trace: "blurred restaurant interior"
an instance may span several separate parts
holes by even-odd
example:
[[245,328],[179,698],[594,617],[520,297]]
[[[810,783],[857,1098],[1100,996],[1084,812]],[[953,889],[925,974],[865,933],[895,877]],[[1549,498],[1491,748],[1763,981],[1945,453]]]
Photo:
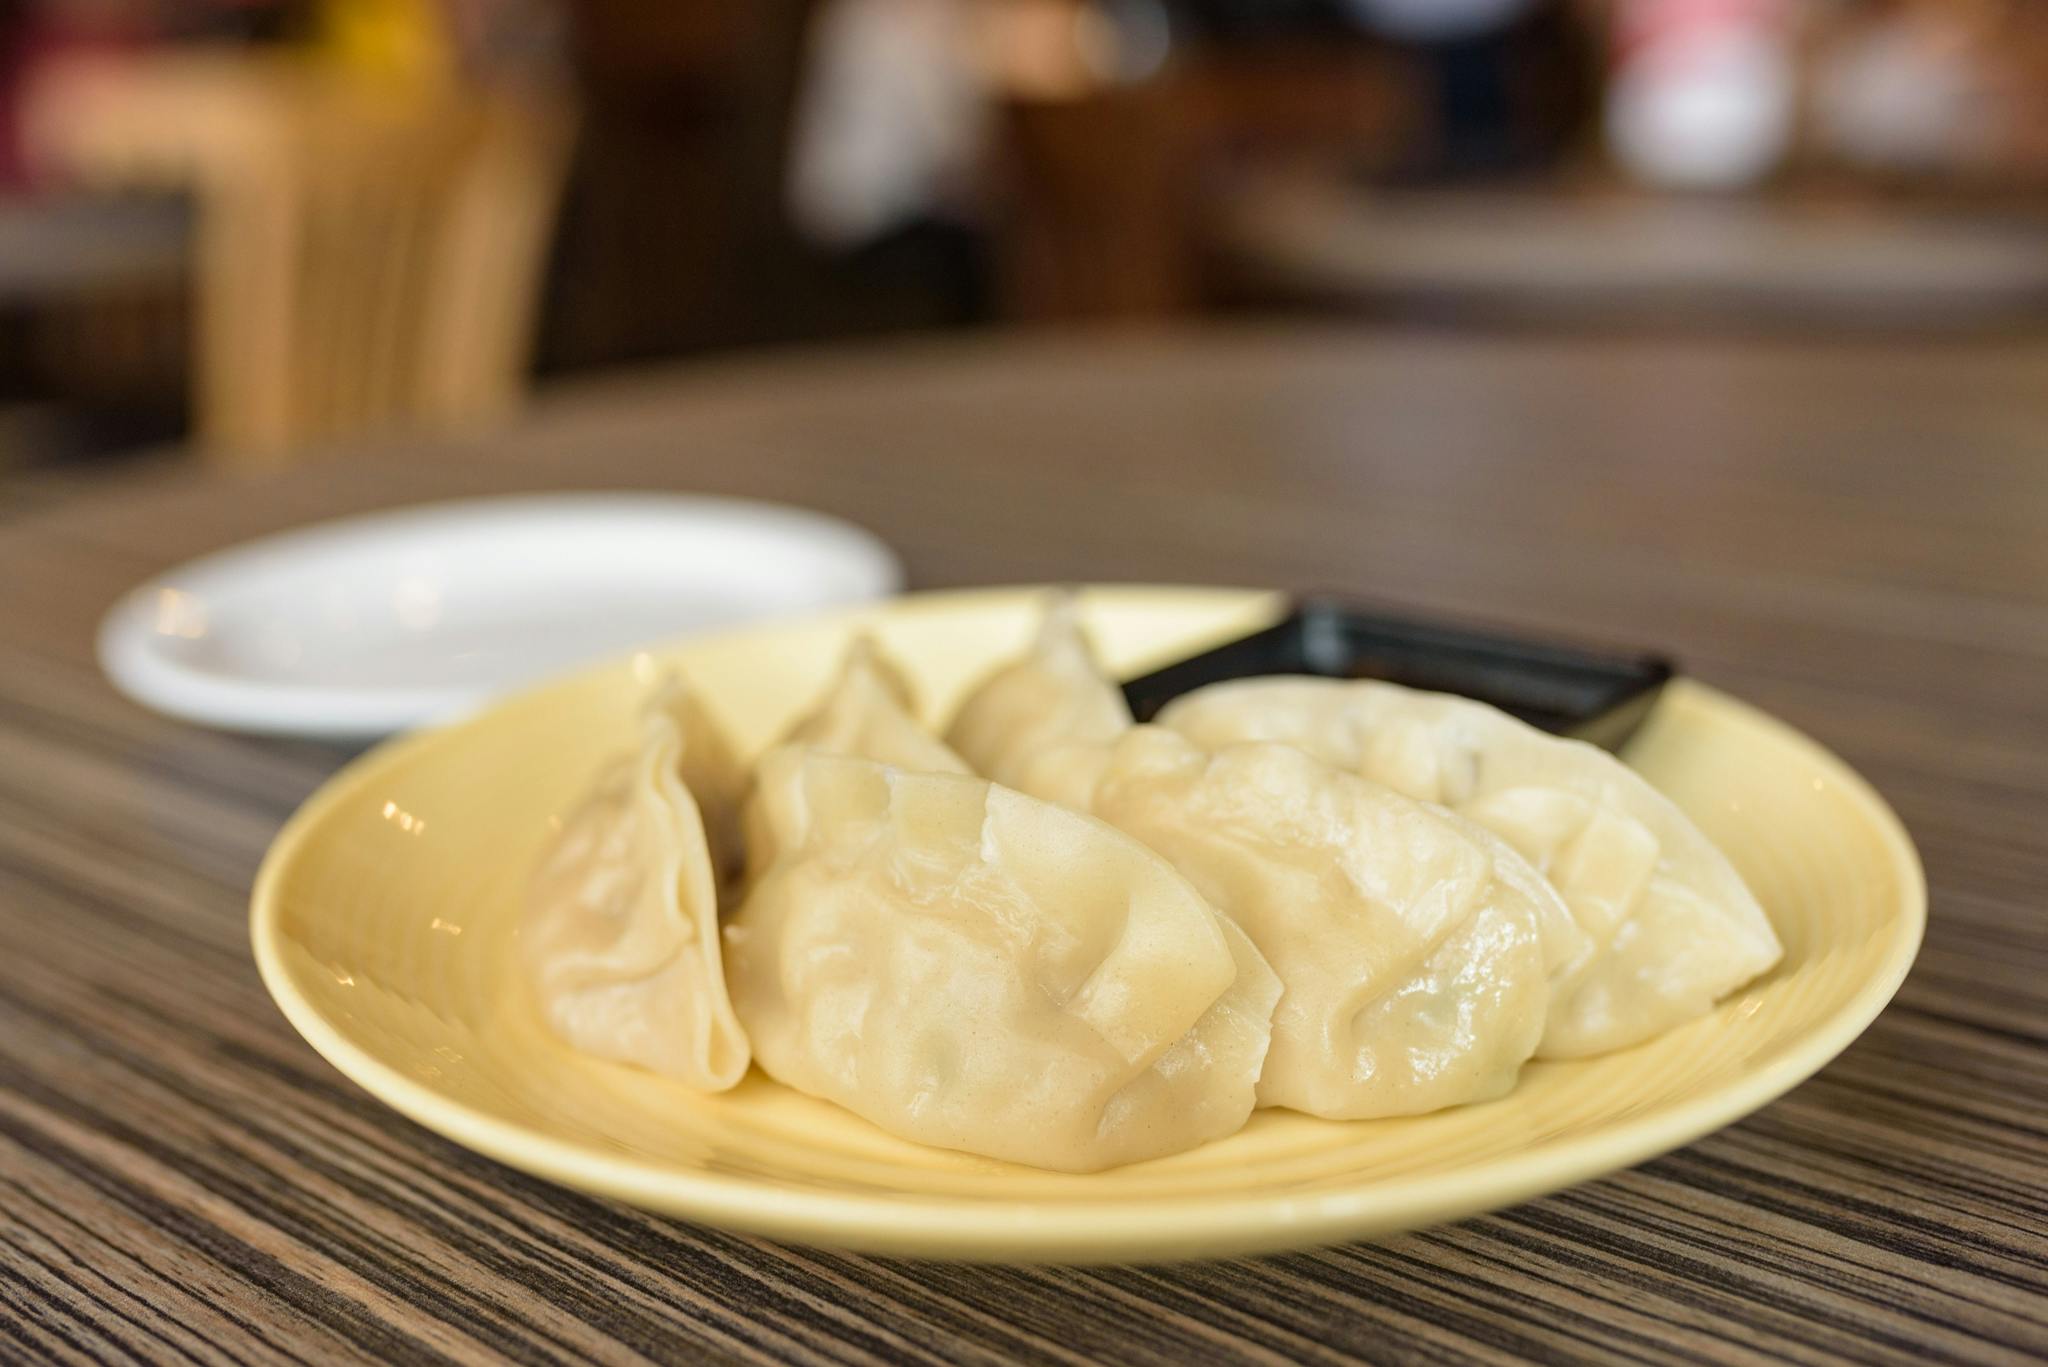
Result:
[[276,464],[365,431],[485,427],[537,386],[609,366],[884,333],[1166,321],[1199,315],[1301,313],[1373,327],[1530,332],[1985,336],[2038,328],[2048,308],[2048,6],[2021,0],[758,0],[8,0],[0,74],[0,472],[17,487],[169,444],[223,464]]
[[[1464,1362],[2048,1362],[2048,64],[2048,0],[0,0],[0,1361],[957,1363]],[[1063,660],[1129,738],[1128,688],[1198,663],[1466,692],[1415,661],[1525,685],[1560,731],[1590,690],[1628,765],[1571,744],[1655,820],[1548,782],[1495,794],[1559,868],[1593,866],[1602,934],[1710,966],[1726,946],[1626,919],[1688,847],[1735,886],[1773,955],[1641,1053],[1534,1061],[1522,1092],[1444,1111],[1250,1116],[1255,1054],[1228,1139],[1106,1174],[1015,1166],[1028,1134],[947,1153],[743,1052],[715,1098],[543,1034],[511,972],[522,897],[572,882],[547,849],[602,855],[579,887],[658,992],[592,987],[593,1012],[714,1021],[739,866],[783,856],[738,803],[763,785],[738,765],[861,696],[925,748],[916,781],[992,794],[938,738],[978,669],[1033,679],[1039,655]],[[1257,1012],[1214,992],[1170,1028],[1123,1031],[1085,1013],[1126,994],[1163,1022],[1197,963],[1135,909],[1092,975],[964,999],[964,1038],[1016,998],[1105,1058],[1099,1120],[1208,1050],[1189,1020],[1268,1037],[1280,980]],[[1055,1089],[968,1064],[938,1029],[892,1074],[920,1109],[946,1076],[1028,1100]],[[1441,797],[1483,772],[1479,749],[1388,724],[1385,750]],[[1476,882],[1432,872],[1402,954],[1437,974]],[[1028,686],[1003,744],[1106,763],[1058,734],[1081,710]],[[1403,825],[1335,847],[1366,882],[1407,880]],[[1165,861],[1083,814],[1040,814],[1050,831],[1094,832],[1206,907]],[[731,730],[690,732],[666,659]],[[1533,930],[1490,930],[1546,995]],[[1465,996],[1432,988],[1404,1011],[1463,1022]],[[1343,1012],[1363,1022],[1411,988],[1358,987]],[[1102,877],[1103,925],[1143,900]],[[655,935],[614,914],[626,901],[669,914]],[[1707,898],[1670,883],[1671,926]],[[1209,958],[1236,984],[1253,942]],[[1205,1244],[1204,1207],[1247,1231]],[[1128,940],[1166,949],[1112,974]]]

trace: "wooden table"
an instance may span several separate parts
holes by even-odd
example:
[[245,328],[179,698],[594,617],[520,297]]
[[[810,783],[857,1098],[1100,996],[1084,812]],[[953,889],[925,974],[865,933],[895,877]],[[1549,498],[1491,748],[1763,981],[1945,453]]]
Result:
[[1287,175],[1248,178],[1227,200],[1214,229],[1215,243],[1246,285],[1311,300],[1418,316],[1481,317],[1559,325],[1736,326],[1903,332],[2039,327],[2048,319],[2048,223],[2039,212],[1938,211],[1789,199],[1707,199],[1610,192],[1370,191],[1327,177]]
[[[1339,331],[913,345],[659,373],[560,393],[516,432],[471,446],[389,452],[248,483],[160,468],[0,526],[0,1359],[210,1362],[563,1358],[852,1362],[1579,1359],[2019,1361],[2048,1354],[2048,499],[2048,348],[2014,343],[1933,349],[1368,338]],[[1014,1270],[911,1264],[775,1247],[560,1191],[471,1155],[369,1101],[297,1040],[260,989],[244,939],[245,890],[277,823],[343,757],[332,749],[213,735],[150,716],[112,696],[90,659],[94,618],[122,586],[187,556],[307,519],[434,496],[583,485],[701,489],[795,499],[866,522],[901,548],[916,584],[1131,577],[1345,588],[1415,608],[1675,650],[1699,675],[1768,707],[1842,752],[1888,795],[1922,844],[1934,897],[1922,959],[1894,1006],[1831,1068],[1748,1121],[1642,1168],[1512,1210],[1373,1246],[1170,1269]]]
[[188,207],[173,198],[61,195],[44,197],[0,199],[0,306],[39,304],[71,294],[145,286],[175,285],[186,273],[192,228]]

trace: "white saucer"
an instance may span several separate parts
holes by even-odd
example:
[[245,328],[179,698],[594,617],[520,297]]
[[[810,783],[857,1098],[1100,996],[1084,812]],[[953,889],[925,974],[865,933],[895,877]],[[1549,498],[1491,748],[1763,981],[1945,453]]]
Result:
[[581,662],[706,629],[879,598],[901,588],[900,566],[884,544],[850,523],[786,506],[739,500],[654,494],[571,494],[498,498],[428,505],[321,524],[262,539],[190,562],[132,590],[109,611],[99,631],[99,661],[117,687],[143,705],[182,719],[243,731],[357,741],[463,714],[498,692]]

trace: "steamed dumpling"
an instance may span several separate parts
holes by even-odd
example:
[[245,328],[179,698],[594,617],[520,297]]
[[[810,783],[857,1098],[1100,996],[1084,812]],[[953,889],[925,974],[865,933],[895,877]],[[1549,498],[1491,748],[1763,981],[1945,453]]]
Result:
[[1279,985],[1256,949],[1161,859],[1099,821],[968,776],[908,773],[862,760],[781,747],[761,762],[759,800],[781,853],[727,928],[731,991],[763,1069],[786,1085],[839,1104],[903,1138],[1043,1167],[1087,1172],[1186,1149],[1240,1129],[1252,1108]]
[[980,774],[1005,786],[1084,811],[1108,745],[1133,724],[1123,692],[1100,668],[1081,628],[1075,599],[1064,595],[1051,601],[1035,642],[1023,657],[995,671],[970,692],[948,727],[946,742]]
[[1115,745],[1094,795],[1096,814],[1164,856],[1211,902],[1249,935],[1283,983],[1258,1100],[1326,1117],[1349,1119],[1414,1114],[1499,1096],[1511,1088],[1544,1029],[1551,964],[1579,952],[1580,939],[1554,894],[1518,854],[1449,813],[1327,765],[1290,746],[1252,743],[1208,753],[1172,731],[1141,725]]
[[[814,709],[786,732],[781,743],[865,759],[914,772],[970,774],[968,764],[915,720],[913,695],[906,676],[869,636],[860,635],[848,646],[839,671]],[[757,790],[746,803],[743,816],[749,881],[759,877],[776,856],[778,836],[767,820]]]
[[[556,1033],[579,1050],[661,1072],[701,1091],[732,1087],[748,1069],[750,1046],[727,994],[721,956],[714,862],[707,827],[686,776],[699,771],[722,775],[731,758],[713,724],[691,696],[673,684],[655,696],[643,717],[638,748],[607,766],[580,805],[567,816],[535,875],[519,937],[521,956],[545,1017]],[[721,755],[691,755],[692,748],[716,744]]]
[[698,696],[672,677],[657,687],[651,707],[666,713],[677,729],[679,752],[677,774],[698,808],[717,887],[724,889],[737,878],[745,862],[741,815],[750,775],[737,758],[725,734]]
[[1679,809],[1630,768],[1590,745],[1548,735],[1482,703],[1375,682],[1274,678],[1215,684],[1170,704],[1159,720],[1206,747],[1250,740],[1282,741],[1422,800],[1443,803],[1507,840],[1550,878],[1595,948],[1559,982],[1538,1054],[1547,1057],[1587,1056],[1632,1045],[1709,1011],[1714,1002],[1775,965],[1782,951],[1768,919],[1729,861]]
[[970,773],[967,762],[915,721],[913,696],[903,672],[882,653],[871,637],[861,635],[850,644],[838,674],[813,712],[798,722],[784,737],[785,743],[864,758],[916,772]]

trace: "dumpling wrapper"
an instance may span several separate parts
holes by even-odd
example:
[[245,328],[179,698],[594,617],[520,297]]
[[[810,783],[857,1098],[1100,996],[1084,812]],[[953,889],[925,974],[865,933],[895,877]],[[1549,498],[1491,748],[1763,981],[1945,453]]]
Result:
[[[969,765],[915,719],[915,698],[905,673],[864,633],[849,643],[839,670],[814,708],[786,732],[779,743],[860,758],[915,772],[971,774]],[[764,816],[756,784],[743,809],[749,883],[758,878],[775,858],[778,838]]]
[[1162,859],[1099,821],[968,776],[911,773],[862,760],[782,747],[762,760],[759,797],[781,853],[726,929],[731,993],[764,1070],[787,1086],[834,1102],[904,1139],[1057,1170],[1092,1171],[1187,1149],[1238,1130],[1251,1112],[1280,984],[1250,942]]
[[813,711],[794,725],[783,737],[783,743],[863,758],[916,772],[971,773],[969,763],[915,720],[915,700],[903,670],[884,655],[871,637],[861,634],[850,643],[838,673]]
[[1094,796],[1096,814],[1168,858],[1209,901],[1247,932],[1283,985],[1258,1100],[1338,1120],[1410,1115],[1497,1097],[1511,1089],[1542,1033],[1550,998],[1549,967],[1581,950],[1583,940],[1547,883],[1506,845],[1449,813],[1323,763],[1290,745],[1246,744],[1206,752],[1173,731],[1140,725],[1115,745]]
[[713,845],[687,776],[700,773],[719,785],[736,769],[721,734],[693,696],[672,682],[655,695],[643,716],[638,750],[607,765],[584,800],[567,817],[536,872],[518,937],[521,957],[547,1022],[568,1044],[594,1055],[643,1066],[703,1091],[721,1091],[736,1084],[750,1065],[750,1045],[727,993],[721,954]]
[[750,783],[750,772],[740,763],[724,731],[698,696],[672,675],[657,686],[650,707],[665,711],[677,728],[679,748],[677,774],[699,810],[717,888],[726,889],[738,878],[745,864],[743,802]]
[[1122,690],[1102,671],[1082,630],[1074,597],[1063,595],[1051,600],[1035,641],[1023,657],[996,670],[969,692],[947,729],[945,741],[981,775],[1013,789],[1084,812],[1108,746],[1133,724]]
[[1551,736],[1480,702],[1372,681],[1271,678],[1214,684],[1169,704],[1158,720],[1207,747],[1254,740],[1284,742],[1422,800],[1442,803],[1506,839],[1553,882],[1595,947],[1583,962],[1560,976],[1538,1055],[1556,1058],[1588,1056],[1630,1046],[1708,1012],[1717,1001],[1777,964],[1782,950],[1768,918],[1733,866],[1696,825],[1634,770],[1592,745]]

